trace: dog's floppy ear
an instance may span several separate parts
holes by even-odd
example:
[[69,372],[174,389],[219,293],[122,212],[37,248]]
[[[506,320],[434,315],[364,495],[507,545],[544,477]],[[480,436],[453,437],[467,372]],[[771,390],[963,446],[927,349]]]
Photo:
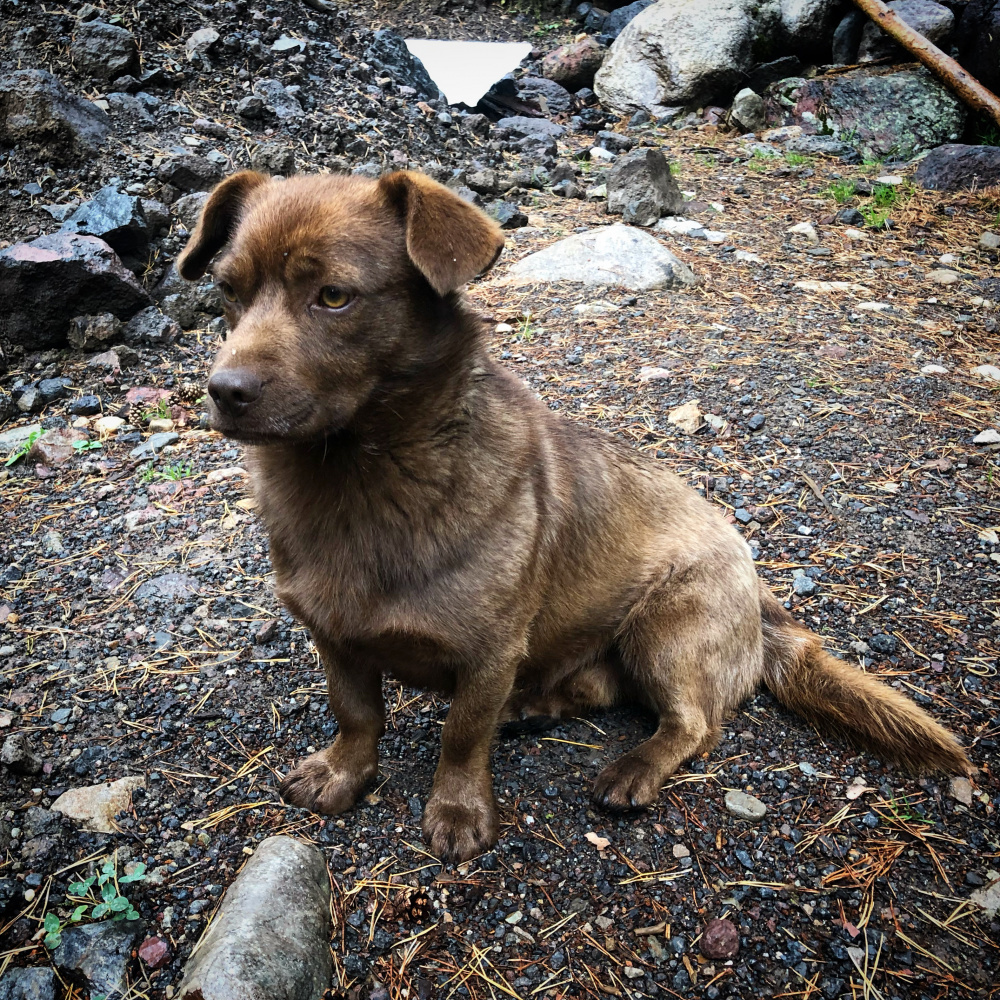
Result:
[[253,190],[269,180],[265,175],[252,171],[241,171],[224,180],[212,191],[203,208],[195,229],[177,262],[177,270],[183,279],[194,280],[203,275],[212,259],[231,239],[247,197]]
[[379,187],[387,201],[397,208],[405,222],[407,252],[413,263],[439,295],[445,295],[486,271],[496,262],[504,245],[504,238],[497,224],[478,209],[444,186],[424,175],[408,171],[397,171],[380,179]]

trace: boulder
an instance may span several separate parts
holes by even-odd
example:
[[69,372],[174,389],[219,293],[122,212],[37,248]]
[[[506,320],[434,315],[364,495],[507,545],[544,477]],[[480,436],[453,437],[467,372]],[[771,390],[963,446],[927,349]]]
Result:
[[60,232],[81,233],[98,237],[110,246],[129,269],[136,273],[144,269],[148,263],[150,236],[150,229],[142,202],[139,198],[122,193],[112,184],[99,190],[90,201],[85,202],[70,215],[60,228]]
[[[951,10],[933,0],[889,0],[886,6],[902,20],[921,34],[929,41],[941,47],[954,28],[955,18]],[[913,59],[874,23],[869,20],[864,26],[857,58],[858,63],[866,63],[894,57],[901,62]]]
[[512,265],[503,279],[505,283],[520,285],[546,282],[564,282],[595,286],[617,286],[635,290],[677,287],[694,284],[695,277],[689,268],[650,234],[630,226],[616,224],[569,237],[532,254]]
[[92,351],[101,350],[116,338],[121,328],[121,321],[112,313],[101,313],[93,315],[83,315],[75,317],[71,321],[67,335],[67,340],[70,347],[83,351]]
[[149,295],[106,243],[96,237],[69,233],[57,233],[40,237],[29,243],[20,243],[0,251],[0,329],[11,344],[32,349],[65,347],[71,322],[77,316],[109,312],[120,319],[127,319],[150,303]]
[[70,93],[56,77],[42,70],[28,69],[0,75],[0,147],[25,146],[60,164],[70,163],[94,155],[107,137],[110,129],[110,120],[106,113],[87,100]]
[[1000,93],[1000,0],[971,0],[962,13],[955,39],[961,65],[974,77],[995,94]]
[[538,141],[545,141],[549,139],[558,139],[566,133],[566,127],[543,118],[535,118],[524,116],[513,116],[500,119],[497,123],[497,129],[507,130],[514,137],[524,137]]
[[525,77],[518,82],[518,97],[523,100],[537,105],[544,114],[563,114],[569,112],[572,107],[572,95],[565,87],[555,81],[541,77]]
[[329,941],[331,932],[329,875],[323,853],[316,847],[282,835],[263,840],[237,878],[227,890],[212,923],[187,964],[175,997],[180,1000],[320,1000],[327,993],[333,969]]
[[612,40],[618,37],[624,29],[636,16],[653,4],[656,0],[633,0],[635,1],[611,12],[604,21],[600,33]]
[[931,150],[920,162],[913,178],[926,189],[954,191],[964,189],[978,189],[1000,185],[1000,147],[956,144],[947,144]]
[[187,282],[177,273],[175,265],[171,265],[161,281],[154,290],[154,296],[159,305],[161,312],[187,330],[207,326],[214,318],[223,314],[222,298],[212,279],[208,276],[197,282]]
[[605,53],[596,39],[588,35],[576,41],[557,47],[546,54],[542,59],[541,72],[545,78],[555,81],[572,92],[593,85],[595,75],[600,67]]
[[411,53],[402,37],[387,28],[375,32],[373,40],[364,53],[365,61],[376,69],[392,78],[397,84],[413,88],[419,96],[426,100],[444,100],[443,96],[437,86],[432,80],[422,62]]
[[286,176],[295,172],[295,150],[290,146],[283,143],[266,142],[255,145],[251,151],[251,166],[255,170],[273,175],[281,175]]
[[803,58],[823,62],[829,61],[831,48],[830,37],[843,7],[841,0],[780,0],[780,10],[781,26],[780,39],[782,47]]
[[785,125],[802,125],[806,131],[831,135],[836,139],[847,141],[864,157],[870,159],[908,159],[922,151],[957,139],[965,127],[966,109],[958,99],[922,67],[895,72],[870,68],[816,77],[809,80],[794,78],[780,82],[769,89],[769,119],[781,118]]
[[186,192],[209,191],[222,179],[223,172],[220,165],[204,157],[191,154],[169,157],[161,163],[158,169],[158,178],[161,182],[170,184],[174,187]]
[[139,52],[135,37],[126,28],[97,20],[81,23],[75,31],[70,48],[70,56],[77,71],[98,80],[109,81],[126,74],[139,75]]
[[773,38],[780,32],[780,12],[776,3],[756,0],[660,0],[637,15],[615,40],[595,77],[594,88],[603,106],[622,115],[644,108],[655,114],[660,107],[709,101],[713,97],[731,94],[765,50],[764,40]]
[[831,63],[839,65],[848,65],[856,63],[863,30],[869,21],[862,11],[854,9],[848,12],[837,25],[833,36],[831,56]]
[[652,226],[661,216],[678,214],[682,210],[683,197],[671,172],[669,162],[661,151],[647,147],[619,156],[607,173],[608,213],[623,214],[623,222],[641,226]]
[[743,131],[756,133],[763,129],[766,123],[766,108],[763,99],[750,88],[743,88],[735,97],[730,112],[730,117]]
[[122,329],[122,338],[128,344],[133,345],[165,346],[173,343],[181,334],[181,327],[175,320],[165,315],[154,306],[149,306],[132,317]]
[[128,920],[118,921],[107,920],[82,926],[69,926],[62,931],[61,941],[52,956],[54,964],[70,982],[84,983],[91,996],[100,995],[119,998],[131,992],[128,983],[128,973],[133,950],[142,938],[144,925],[141,920]]

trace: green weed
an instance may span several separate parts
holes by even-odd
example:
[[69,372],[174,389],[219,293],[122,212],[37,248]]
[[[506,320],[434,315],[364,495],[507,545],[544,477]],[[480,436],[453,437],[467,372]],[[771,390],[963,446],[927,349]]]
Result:
[[835,199],[838,204],[842,204],[848,201],[855,194],[855,185],[853,181],[849,180],[838,180],[830,184],[827,193]]
[[104,445],[99,441],[78,440],[73,443],[73,447],[76,452],[80,452],[101,449]]
[[787,152],[785,155],[785,161],[792,166],[799,166],[811,164],[813,161],[811,157],[795,152]]
[[44,434],[44,430],[37,430],[31,432],[26,440],[20,445],[10,454],[5,463],[5,467],[10,467],[23,457],[29,452],[36,441]]
[[98,874],[70,884],[67,889],[67,901],[77,903],[67,921],[62,921],[57,914],[51,911],[45,914],[43,925],[45,932],[44,945],[52,951],[60,945],[62,932],[67,925],[79,923],[85,919],[96,922],[108,918],[115,920],[138,920],[140,915],[120,887],[124,885],[145,880],[146,865],[138,863],[130,874],[118,878],[116,855],[105,860]]

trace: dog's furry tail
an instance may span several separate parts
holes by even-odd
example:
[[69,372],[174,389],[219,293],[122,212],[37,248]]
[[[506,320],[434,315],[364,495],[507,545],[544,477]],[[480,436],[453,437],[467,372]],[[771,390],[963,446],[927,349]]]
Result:
[[824,651],[819,637],[797,623],[761,581],[761,607],[764,644],[764,681],[780,702],[825,732],[845,736],[849,741],[918,773],[938,771],[969,775],[975,770],[955,737],[909,699],[873,677]]

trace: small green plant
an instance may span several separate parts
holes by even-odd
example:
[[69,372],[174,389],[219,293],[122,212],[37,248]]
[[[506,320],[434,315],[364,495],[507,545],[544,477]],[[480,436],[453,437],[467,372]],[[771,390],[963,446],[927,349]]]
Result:
[[100,441],[92,440],[78,440],[73,443],[73,447],[76,452],[81,452],[100,449],[104,446]]
[[853,181],[849,180],[839,180],[832,182],[827,190],[828,194],[834,198],[838,204],[842,204],[848,201],[855,193],[855,185]]
[[888,209],[879,207],[870,203],[860,207],[859,211],[863,217],[867,226],[874,229],[880,229],[885,228],[889,218],[889,213]]
[[672,176],[679,176],[681,172],[681,165],[677,162],[671,162],[669,166],[669,170]]
[[110,916],[114,920],[139,920],[139,913],[121,890],[120,886],[145,880],[146,865],[142,863],[136,864],[132,872],[119,878],[117,874],[117,860],[113,855],[105,861],[98,874],[70,884],[67,889],[67,899],[77,903],[67,921],[63,921],[53,912],[46,913],[43,921],[44,945],[52,951],[60,945],[62,932],[67,924],[75,924],[84,920],[99,921]]
[[162,479],[170,481],[178,481],[190,476],[192,472],[192,465],[190,461],[178,462],[166,467],[159,475]]
[[812,163],[812,158],[802,154],[794,152],[787,152],[785,155],[785,159],[788,164],[792,166],[800,166]]
[[516,340],[523,343],[530,343],[534,337],[534,331],[532,327],[532,321],[530,316],[525,316],[521,321],[519,328],[516,330],[514,335]]
[[10,467],[27,454],[38,439],[43,435],[44,430],[33,430],[24,442],[20,445],[10,454],[5,463],[5,467]]
[[165,419],[170,417],[169,407],[166,399],[160,399],[156,407],[146,409],[143,416],[146,421],[153,419]]

